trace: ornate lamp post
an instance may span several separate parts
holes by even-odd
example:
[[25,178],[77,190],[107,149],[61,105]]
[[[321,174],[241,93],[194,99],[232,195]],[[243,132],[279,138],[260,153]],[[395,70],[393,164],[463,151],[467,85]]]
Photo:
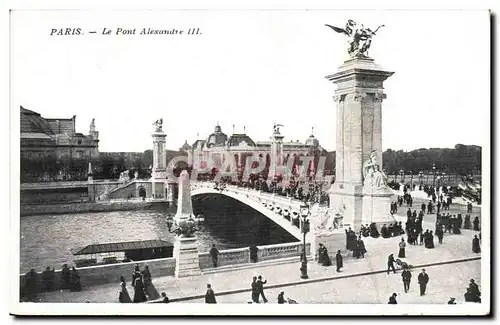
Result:
[[433,189],[435,186],[436,174],[436,170],[434,162],[432,166],[433,172]]
[[424,172],[422,171],[420,171],[419,174],[420,185],[423,185],[423,178]]
[[301,274],[301,278],[304,279],[308,279],[307,269],[307,265],[306,242],[306,234],[309,232],[310,228],[310,221],[307,219],[310,214],[310,212],[309,205],[301,205],[300,208],[300,215],[302,218],[302,226],[301,230],[303,234],[303,250],[301,258],[301,269],[300,267]]
[[403,169],[402,168],[399,172],[401,177],[401,181],[403,184],[404,186],[404,176],[405,174]]
[[[194,233],[200,230],[200,226],[204,220],[202,215],[195,216],[190,214],[188,218],[184,218],[175,220],[173,214],[168,214],[166,220],[169,233],[174,233],[178,236],[183,237],[194,237]],[[177,227],[176,229],[172,230],[174,223]]]

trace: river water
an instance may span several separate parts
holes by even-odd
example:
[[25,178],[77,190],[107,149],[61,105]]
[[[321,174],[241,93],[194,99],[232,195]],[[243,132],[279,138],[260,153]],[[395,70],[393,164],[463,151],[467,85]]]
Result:
[[[161,209],[157,211],[124,211],[76,214],[28,216],[20,218],[20,272],[24,273],[33,268],[39,272],[48,266],[58,269],[65,263],[73,264],[74,257],[70,250],[80,248],[90,244],[158,239],[174,242],[176,237],[168,232],[165,214],[167,210]],[[196,234],[198,238],[200,252],[207,252],[214,242],[219,250],[246,247],[252,244],[259,245],[266,245],[298,241],[294,237],[264,216],[252,209],[232,199],[218,195],[211,195],[193,199],[194,214],[204,214],[205,222]]]

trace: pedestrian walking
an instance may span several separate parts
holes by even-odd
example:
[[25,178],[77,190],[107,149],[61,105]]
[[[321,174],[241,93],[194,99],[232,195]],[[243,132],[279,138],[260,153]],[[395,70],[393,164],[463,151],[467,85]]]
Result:
[[473,221],[473,230],[475,231],[479,231],[479,222],[480,224],[478,216],[476,216]]
[[145,265],[144,270],[141,272],[144,286],[146,295],[149,297],[149,300],[155,300],[161,297],[159,293],[152,282],[152,278],[148,265]]
[[205,295],[205,303],[208,303],[215,304],[216,302],[215,294],[212,288],[211,289],[211,284],[207,284],[207,291]]
[[133,302],[135,303],[139,303],[147,301],[147,298],[145,293],[145,289],[142,277],[142,275],[140,275],[135,279],[134,284],[134,297]]
[[402,239],[401,237],[401,240],[399,244],[399,251],[398,258],[406,258],[405,255],[405,250],[406,244],[403,237]]
[[402,273],[402,278],[404,286],[404,290],[406,294],[408,292],[410,288],[410,284],[412,275],[409,269],[407,268],[405,268]]
[[263,281],[261,275],[258,276],[257,284],[258,292],[259,296],[258,297],[262,296],[264,303],[267,303],[268,301],[264,294],[264,290],[263,285],[267,283],[267,280]]
[[210,251],[210,255],[212,259],[213,266],[214,268],[218,266],[218,258],[219,252],[215,246],[215,244],[214,243]]
[[119,299],[118,299],[120,303],[131,303],[132,301],[126,287],[126,282],[124,277],[122,276],[120,276],[120,286]]
[[251,285],[252,292],[251,293],[251,297],[253,302],[255,303],[259,303],[259,292],[257,282],[257,276],[254,276],[253,279],[253,281]]
[[439,225],[436,230],[435,233],[438,238],[439,245],[440,244],[444,243],[443,242],[444,232],[442,228],[442,225]]
[[336,256],[336,271],[339,272],[340,272],[340,270],[343,266],[343,258],[340,252],[340,250],[338,250]]
[[389,299],[388,305],[389,304],[397,304],[397,299],[396,301],[397,294],[395,293],[393,293]]
[[391,269],[392,269],[395,274],[396,272],[394,264],[395,260],[393,254],[390,254],[388,258],[387,267],[387,274],[389,274]]
[[425,269],[422,269],[422,271],[418,276],[418,282],[420,286],[420,294],[421,296],[425,295],[426,287],[429,280],[429,276],[428,275],[425,271]]
[[475,253],[481,253],[481,250],[480,243],[479,239],[477,235],[475,235],[472,241],[472,251]]

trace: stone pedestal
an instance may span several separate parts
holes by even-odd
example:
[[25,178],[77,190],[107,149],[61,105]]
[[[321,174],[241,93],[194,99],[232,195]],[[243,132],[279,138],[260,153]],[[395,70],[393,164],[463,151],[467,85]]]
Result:
[[[376,159],[379,163],[380,170],[383,170],[382,165],[382,101],[386,97],[383,91],[383,82],[394,73],[385,71],[370,58],[364,57],[347,60],[340,68],[337,73],[325,77],[337,86],[334,98],[337,107],[336,114],[336,179],[330,190],[330,207],[343,212],[345,226],[357,231],[364,220],[371,220],[376,217],[364,213],[371,213],[377,209],[365,209],[364,204],[379,206],[378,199],[364,199],[363,182],[363,163],[369,159],[372,151],[376,152]],[[380,209],[385,205],[385,201],[381,203]],[[390,205],[386,205],[388,210]]]
[[367,224],[376,223],[379,227],[385,224],[395,222],[395,218],[391,215],[390,210],[390,204],[396,200],[395,195],[389,190],[379,193],[368,190],[364,192],[363,201],[362,224]]
[[176,260],[175,276],[178,278],[181,277],[196,276],[201,274],[199,263],[198,246],[196,237],[177,237],[176,241],[174,244],[174,249],[173,253]]
[[361,224],[362,220],[363,191],[362,185],[339,184],[335,183],[330,189],[329,193],[330,201],[330,206],[341,213],[343,217],[343,225],[347,230],[349,226],[357,230]]
[[313,236],[311,238],[311,254],[316,262],[318,259],[318,249],[320,243],[324,245],[328,250],[328,254],[334,265],[335,263],[335,257],[338,250],[345,250],[346,241],[346,237],[344,229],[339,229],[331,231],[325,232],[321,232],[313,233]]

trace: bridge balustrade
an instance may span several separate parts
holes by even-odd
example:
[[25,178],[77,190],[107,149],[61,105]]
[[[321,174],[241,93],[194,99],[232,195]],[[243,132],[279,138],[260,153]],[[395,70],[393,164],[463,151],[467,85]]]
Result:
[[[258,246],[259,250],[258,251],[258,260],[260,261],[280,258],[284,258],[296,256],[300,256],[303,248],[303,244],[299,242],[294,242],[296,243],[276,244],[274,245]],[[310,253],[310,243],[306,243],[306,254],[309,255]]]

